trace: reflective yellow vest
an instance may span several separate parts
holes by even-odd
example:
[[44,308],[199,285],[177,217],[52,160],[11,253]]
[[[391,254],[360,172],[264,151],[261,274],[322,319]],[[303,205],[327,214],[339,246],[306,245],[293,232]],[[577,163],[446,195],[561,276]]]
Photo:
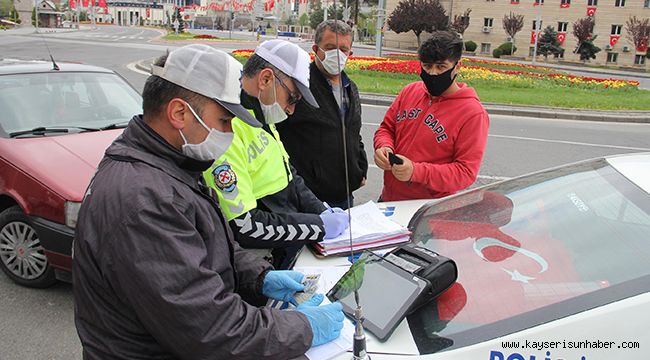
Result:
[[229,221],[257,207],[257,200],[269,195],[274,194],[284,189],[292,179],[289,163],[289,157],[273,124],[269,125],[270,133],[262,128],[256,128],[248,125],[238,118],[233,118],[232,125],[234,136],[233,142],[224,154],[203,174],[207,185],[215,189],[218,194],[220,206]]

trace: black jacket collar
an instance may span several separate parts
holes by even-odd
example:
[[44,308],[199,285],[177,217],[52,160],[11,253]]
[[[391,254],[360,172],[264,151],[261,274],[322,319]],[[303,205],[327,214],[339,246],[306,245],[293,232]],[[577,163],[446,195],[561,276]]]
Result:
[[[331,89],[332,87],[329,81],[317,66],[314,60],[310,65],[310,75],[311,79],[316,79],[321,86],[327,85]],[[350,80],[345,71],[341,71],[341,79],[344,88],[348,88],[350,84]]]
[[132,119],[123,133],[106,151],[107,156],[124,161],[137,161],[145,163],[157,168],[178,179],[194,187],[197,184],[196,179],[213,164],[214,160],[206,161],[200,161],[186,156],[181,152],[172,146],[150,127],[144,121],[141,115],[136,115]]

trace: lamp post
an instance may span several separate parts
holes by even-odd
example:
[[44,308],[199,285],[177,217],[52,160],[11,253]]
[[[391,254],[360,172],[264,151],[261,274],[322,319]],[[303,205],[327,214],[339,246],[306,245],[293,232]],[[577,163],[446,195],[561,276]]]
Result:
[[384,21],[385,9],[385,0],[379,0],[378,3],[377,13],[376,34],[375,56],[380,57],[382,52],[382,36],[383,38],[382,30]]
[[538,45],[539,35],[541,27],[541,8],[543,5],[543,0],[533,0],[538,3],[537,4],[537,10],[535,26],[534,33],[535,31],[534,45],[532,62],[533,66],[536,62],[537,51]]
[[38,33],[39,31],[39,0],[35,0],[35,33]]

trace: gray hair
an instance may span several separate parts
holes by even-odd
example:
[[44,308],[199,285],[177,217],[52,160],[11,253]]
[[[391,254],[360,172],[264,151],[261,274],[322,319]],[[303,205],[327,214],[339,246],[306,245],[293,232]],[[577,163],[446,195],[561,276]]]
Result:
[[315,33],[315,43],[318,44],[322,40],[323,34],[325,30],[329,30],[339,35],[344,36],[350,35],[352,32],[352,28],[346,23],[340,20],[329,19],[322,22],[317,26]]

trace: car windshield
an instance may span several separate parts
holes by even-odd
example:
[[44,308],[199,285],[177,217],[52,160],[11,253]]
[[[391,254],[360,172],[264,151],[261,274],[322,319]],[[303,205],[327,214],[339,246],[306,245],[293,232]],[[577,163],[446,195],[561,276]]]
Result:
[[650,249],[647,236],[650,232],[650,195],[625,178],[603,159],[536,174],[479,189],[429,205],[419,210],[411,222],[414,238],[420,245],[456,260],[459,273],[457,283],[440,297],[409,316],[408,322],[421,354],[466,346],[508,334],[647,291],[647,280],[650,274]]
[[0,125],[6,134],[38,128],[101,128],[112,124],[128,122],[132,116],[142,111],[142,100],[140,95],[116,74],[87,72],[49,72],[45,73],[13,74],[0,76],[0,108],[2,112],[0,119]]

